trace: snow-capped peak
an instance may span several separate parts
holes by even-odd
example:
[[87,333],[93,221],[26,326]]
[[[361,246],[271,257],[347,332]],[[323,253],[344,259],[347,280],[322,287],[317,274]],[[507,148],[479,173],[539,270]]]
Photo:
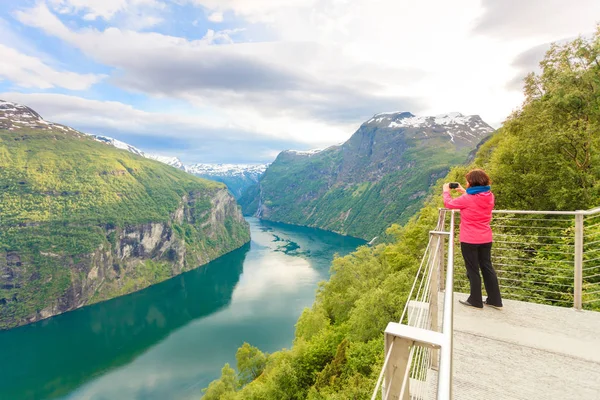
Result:
[[185,170],[185,166],[184,165],[179,158],[175,157],[165,156],[153,154],[144,154],[145,157],[151,159],[155,160],[174,167],[180,169]]
[[24,128],[43,129],[47,130],[58,129],[64,133],[69,132],[75,134],[88,136],[97,141],[129,152],[139,156],[158,161],[193,174],[198,174],[232,176],[249,174],[254,175],[261,175],[266,169],[269,164],[254,165],[252,164],[195,164],[190,166],[186,166],[176,157],[146,153],[134,146],[111,137],[84,133],[63,125],[53,123],[46,121],[36,112],[27,106],[3,100],[0,100],[0,129],[14,130]]
[[107,144],[120,149],[126,150],[134,154],[144,157],[146,157],[145,153],[133,146],[126,143],[110,137],[99,135],[97,135],[87,134],[92,137],[97,141]]
[[0,100],[0,129],[6,129],[11,131],[16,129],[23,128],[43,129],[46,130],[58,129],[64,132],[80,133],[79,132],[69,127],[49,122],[45,120],[35,111],[27,106],[3,100]]
[[459,112],[454,112],[430,116],[416,116],[409,112],[391,112],[377,114],[367,121],[363,126],[377,125],[378,128],[382,128],[397,129],[401,128],[410,129],[415,129],[419,131],[418,135],[422,135],[426,137],[442,133],[450,137],[450,142],[455,142],[455,138],[466,142],[473,143],[478,141],[483,137],[495,130],[483,121],[478,115],[464,115]]
[[390,122],[388,127],[392,128],[405,127],[414,127],[438,125],[443,125],[447,126],[454,125],[467,125],[475,116],[465,116],[462,114],[454,111],[453,113],[441,114],[434,116],[418,116],[395,118]]
[[199,163],[184,167],[186,172],[198,175],[223,176],[238,176],[248,174],[255,174],[260,175],[264,173],[269,164],[217,164]]
[[309,156],[317,154],[321,152],[326,149],[320,148],[318,149],[314,149],[302,151],[298,150],[285,150],[284,152],[292,154],[301,155],[307,155]]

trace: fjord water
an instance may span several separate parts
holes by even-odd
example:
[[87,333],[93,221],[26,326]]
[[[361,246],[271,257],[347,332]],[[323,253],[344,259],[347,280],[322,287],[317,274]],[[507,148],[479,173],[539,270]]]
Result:
[[0,333],[0,399],[88,399],[92,400],[149,399],[200,399],[202,388],[220,375],[220,370],[226,361],[235,367],[235,351],[245,341],[265,351],[272,352],[292,345],[295,322],[304,308],[313,304],[317,282],[328,277],[330,263],[335,253],[345,255],[365,241],[315,229],[249,219],[252,237],[251,243],[204,266],[136,293],[87,307],[27,326]]

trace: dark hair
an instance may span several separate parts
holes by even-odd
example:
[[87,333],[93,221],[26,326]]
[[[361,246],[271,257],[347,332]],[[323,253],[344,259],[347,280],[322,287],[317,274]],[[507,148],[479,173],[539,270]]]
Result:
[[470,187],[483,186],[488,186],[491,184],[491,180],[487,174],[483,170],[479,169],[475,169],[467,173],[465,177]]

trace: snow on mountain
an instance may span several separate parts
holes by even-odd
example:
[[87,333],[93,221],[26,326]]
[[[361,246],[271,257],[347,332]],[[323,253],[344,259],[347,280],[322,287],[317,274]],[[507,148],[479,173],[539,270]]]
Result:
[[185,166],[184,165],[179,158],[175,157],[164,156],[153,154],[144,154],[145,157],[151,159],[155,160],[174,167],[180,169],[185,170]]
[[323,151],[324,149],[320,148],[322,149],[313,149],[304,151],[294,150],[287,150],[284,152],[300,155],[307,155],[309,156],[317,154]]
[[248,164],[215,164],[199,163],[184,167],[185,171],[196,175],[215,176],[240,176],[248,174],[251,175],[260,175],[264,173],[269,164],[262,164],[258,165]]
[[126,143],[110,137],[100,135],[86,134],[89,136],[93,137],[96,141],[104,143],[120,149],[126,150],[139,156],[146,157],[145,153],[133,146]]
[[88,135],[93,137],[96,140],[115,147],[121,149],[126,150],[134,154],[166,164],[175,168],[185,170],[184,164],[176,157],[165,156],[154,154],[145,153],[145,152],[133,146],[126,143],[110,137],[99,135]]
[[479,115],[464,115],[458,112],[443,114],[432,116],[416,116],[409,112],[391,112],[376,114],[363,125],[377,125],[382,128],[388,128],[393,129],[397,128],[416,129],[422,131],[425,136],[437,131],[442,132],[449,136],[452,143],[457,139],[471,143],[478,142],[481,138],[494,131],[492,127],[483,121]]
[[139,149],[133,146],[126,143],[110,137],[99,135],[88,135],[93,137],[96,140],[115,147],[121,149],[126,150],[134,154],[166,164],[179,169],[185,170],[184,164],[176,157],[172,157],[146,153]]
[[58,124],[53,123],[46,121],[36,112],[32,109],[26,106],[11,102],[0,100],[0,129],[14,130],[21,128],[43,129],[45,130],[58,129],[65,132],[81,133],[71,128]]
[[200,163],[184,167],[185,171],[199,177],[224,183],[237,200],[239,199],[247,189],[257,183],[267,168],[269,164],[253,165],[255,164],[216,164]]
[[336,148],[341,146],[344,143],[338,143],[337,145],[333,145],[325,148],[321,148],[308,150],[284,150],[282,153],[297,155],[305,156],[309,156],[309,157],[320,153],[324,151]]

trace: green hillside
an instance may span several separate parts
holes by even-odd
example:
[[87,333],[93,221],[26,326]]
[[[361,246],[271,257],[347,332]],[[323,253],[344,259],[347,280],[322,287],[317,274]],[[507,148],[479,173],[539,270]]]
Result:
[[380,236],[391,223],[405,223],[421,207],[431,185],[447,173],[451,166],[464,162],[480,140],[494,130],[477,116],[463,116],[457,113],[443,117],[416,117],[409,113],[378,114],[365,123],[346,143],[312,154],[290,151],[282,152],[266,171],[257,186],[249,188],[239,200],[245,214],[258,216],[263,219],[316,227],[370,240],[375,236]]
[[[296,324],[296,338],[292,348],[267,355],[247,345],[238,350],[238,373],[227,365],[222,369],[222,376],[208,387],[204,399],[298,399],[325,400],[370,399],[383,361],[383,331],[389,321],[398,321],[426,245],[429,231],[437,220],[437,208],[441,206],[441,184],[445,181],[464,181],[464,173],[475,166],[490,171],[498,208],[583,210],[600,205],[600,64],[600,29],[594,38],[590,40],[579,39],[563,46],[554,46],[541,64],[543,73],[527,77],[525,91],[526,99],[521,109],[510,117],[492,139],[481,146],[471,165],[454,168],[445,179],[438,181],[425,207],[403,227],[394,224],[387,232],[395,238],[395,242],[371,248],[363,247],[351,255],[334,260],[331,270],[332,278],[320,286],[316,302],[311,309],[306,309]],[[600,226],[586,227],[586,235],[600,235]],[[543,270],[541,266],[535,273],[552,278],[553,270]],[[585,306],[600,311],[600,301]],[[588,281],[599,285],[600,279],[596,276]],[[557,262],[561,262],[560,256],[553,256]],[[542,232],[537,240],[544,240]]]
[[90,303],[134,291],[205,263],[240,246],[249,240],[249,230],[234,201],[222,184],[200,179],[158,162],[143,158],[98,142],[72,129],[48,123],[26,107],[4,103],[3,125],[0,129],[0,328],[6,328],[60,313]]

